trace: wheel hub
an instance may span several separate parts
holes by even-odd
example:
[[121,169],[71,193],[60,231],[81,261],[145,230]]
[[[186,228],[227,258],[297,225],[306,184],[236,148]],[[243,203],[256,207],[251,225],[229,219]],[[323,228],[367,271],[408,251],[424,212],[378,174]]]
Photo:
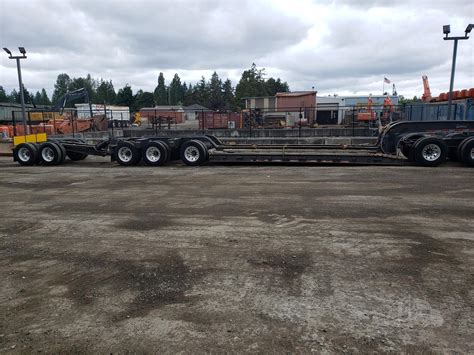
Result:
[[54,160],[55,156],[55,154],[52,148],[48,147],[44,147],[42,150],[41,154],[44,161],[47,162],[51,162]]
[[474,160],[474,148],[472,148],[470,152],[471,161],[472,160]]
[[21,161],[26,162],[27,162],[31,159],[31,155],[29,149],[23,147],[19,149],[18,153],[18,157]]
[[424,147],[422,151],[422,155],[425,160],[430,162],[435,161],[441,156],[441,149],[438,145],[434,144],[429,144]]
[[131,149],[128,147],[120,147],[118,151],[118,156],[121,161],[124,162],[128,163],[129,162],[132,160],[132,154],[133,156]]
[[184,154],[187,160],[191,162],[195,162],[199,159],[200,155],[199,151],[196,147],[192,146],[190,146],[186,148]]
[[154,146],[150,146],[146,151],[146,157],[150,162],[154,162],[155,163],[159,161],[161,157],[161,153],[159,149],[158,148]]

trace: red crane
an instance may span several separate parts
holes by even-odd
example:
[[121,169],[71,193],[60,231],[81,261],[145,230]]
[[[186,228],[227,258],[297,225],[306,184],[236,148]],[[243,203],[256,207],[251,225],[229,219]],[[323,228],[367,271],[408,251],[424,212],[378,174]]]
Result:
[[425,75],[422,76],[424,91],[422,97],[422,101],[426,102],[430,102],[432,99],[432,97],[429,85],[428,79],[429,78]]

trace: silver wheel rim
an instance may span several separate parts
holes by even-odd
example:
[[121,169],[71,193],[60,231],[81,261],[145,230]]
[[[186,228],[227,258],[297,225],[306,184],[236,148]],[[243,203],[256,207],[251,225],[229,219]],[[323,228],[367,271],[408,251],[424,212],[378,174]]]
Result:
[[472,148],[470,152],[471,159],[474,160],[474,148]]
[[155,163],[159,161],[161,157],[161,153],[159,149],[158,148],[154,146],[149,146],[151,147],[148,147],[145,154],[148,161]]
[[131,161],[132,159],[133,154],[130,148],[128,147],[120,147],[118,151],[118,156],[121,161],[127,163]]
[[192,162],[196,162],[200,157],[200,153],[198,149],[194,146],[190,146],[186,148],[184,152],[184,155],[187,161]]
[[25,147],[23,147],[18,150],[18,157],[22,162],[26,162],[30,161],[31,157],[31,155],[30,150]]
[[438,160],[441,155],[441,148],[436,144],[428,144],[423,148],[422,153],[423,158],[427,161],[428,161],[432,162]]
[[51,162],[53,161],[55,157],[55,153],[52,148],[48,147],[44,147],[41,152],[42,158],[45,162]]

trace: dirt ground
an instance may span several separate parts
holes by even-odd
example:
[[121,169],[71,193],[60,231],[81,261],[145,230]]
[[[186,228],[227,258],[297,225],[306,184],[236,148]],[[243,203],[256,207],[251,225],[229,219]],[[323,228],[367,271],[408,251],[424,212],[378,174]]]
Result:
[[57,167],[19,167],[7,158],[0,158],[0,352],[97,353],[155,352],[170,353],[235,352],[315,353],[447,352],[474,353],[474,170],[453,164],[436,168],[398,167],[282,166],[210,166],[195,168],[173,165],[161,168],[138,167],[124,168],[103,159],[90,159]]

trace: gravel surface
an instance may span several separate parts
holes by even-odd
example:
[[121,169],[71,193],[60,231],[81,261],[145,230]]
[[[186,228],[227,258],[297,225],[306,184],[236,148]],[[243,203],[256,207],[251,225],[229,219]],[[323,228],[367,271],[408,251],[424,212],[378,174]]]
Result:
[[94,353],[159,352],[172,353],[233,352],[318,353],[445,352],[474,353],[474,301],[474,170],[451,164],[436,168],[396,167],[284,166],[210,166],[191,168],[176,164],[160,168],[138,167],[124,168],[98,157],[57,167],[20,167],[7,158],[0,158],[0,272],[2,276],[0,295],[0,352]]

